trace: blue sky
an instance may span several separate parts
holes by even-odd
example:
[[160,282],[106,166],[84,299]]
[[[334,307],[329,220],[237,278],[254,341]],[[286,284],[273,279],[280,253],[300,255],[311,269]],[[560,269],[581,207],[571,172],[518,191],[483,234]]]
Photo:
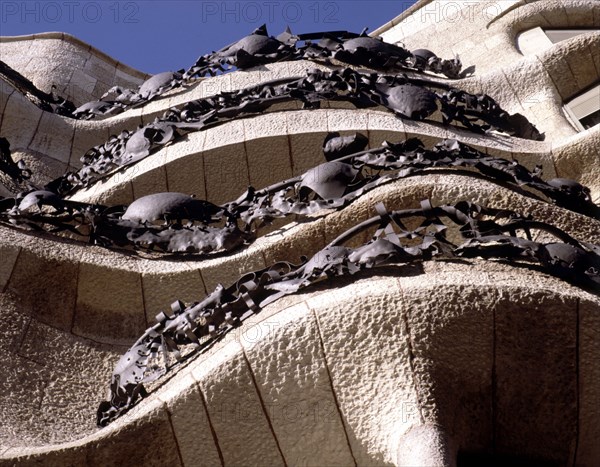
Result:
[[252,1],[112,1],[43,1],[3,0],[0,4],[0,34],[9,36],[51,31],[64,31],[76,36],[123,62],[148,73],[171,71],[191,66],[198,56],[219,49],[251,32],[255,28],[266,22],[270,34],[277,35],[289,24],[293,32],[309,32],[329,30],[347,30],[359,32],[366,27],[371,31],[393,18],[416,1],[410,0],[334,1],[299,0],[295,1],[262,0]]

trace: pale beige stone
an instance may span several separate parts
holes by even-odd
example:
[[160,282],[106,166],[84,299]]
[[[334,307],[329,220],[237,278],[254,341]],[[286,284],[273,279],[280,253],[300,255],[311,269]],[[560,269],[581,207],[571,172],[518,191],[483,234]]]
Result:
[[[292,160],[287,132],[287,120],[279,114],[268,114],[251,119],[244,120],[245,146],[247,156],[250,185],[258,189],[269,185],[292,177]],[[263,137],[267,134],[274,135],[269,137]]]
[[[568,458],[576,439],[577,411],[577,351],[576,340],[577,316],[576,301],[570,298],[527,290],[512,290],[509,294],[500,292],[495,317],[495,382],[496,401],[495,422],[496,444],[498,452],[511,453],[532,458],[544,457],[558,461]],[[560,421],[554,416],[561,413]],[[536,436],[527,436],[534,431]]]
[[579,404],[578,446],[575,459],[577,464],[586,465],[593,465],[600,456],[600,448],[596,441],[600,435],[600,427],[598,423],[600,402],[600,372],[596,362],[600,349],[600,344],[598,337],[600,326],[598,315],[598,303],[588,299],[581,299],[578,304],[578,332],[579,340],[577,349],[579,358],[578,371],[579,378],[578,382]]
[[[285,310],[249,328],[241,340],[272,423],[276,435],[288,465],[318,465],[345,466],[354,464],[342,419],[337,406],[328,372],[327,362],[322,349],[317,323],[314,316],[304,303]],[[293,379],[286,376],[294,374]]]
[[41,119],[36,130],[36,133],[28,147],[30,149],[49,156],[64,163],[68,163],[71,159],[71,153],[75,129],[72,123],[64,117],[52,114],[47,112],[43,112]]
[[152,170],[137,174],[132,181],[133,195],[134,200],[150,194],[169,191],[168,188],[166,170],[162,164],[156,170]]
[[316,110],[314,111],[305,111],[286,114],[289,142],[291,150],[293,163],[293,175],[296,176],[305,172],[311,168],[324,162],[325,161],[322,151],[322,143],[328,131],[327,124],[327,110]]
[[[493,330],[493,313],[495,298],[493,290],[486,286],[490,281],[486,274],[482,274],[481,281],[485,290],[478,289],[469,283],[463,284],[462,273],[466,268],[461,268],[452,273],[448,273],[448,268],[443,268],[449,277],[438,281],[430,280],[427,285],[418,283],[414,278],[400,279],[408,329],[411,334],[413,365],[422,415],[426,422],[441,426],[448,433],[452,433],[454,443],[464,448],[483,449],[492,442],[492,415],[489,410],[492,404]],[[475,426],[470,422],[475,419],[479,420]]]
[[247,251],[242,251],[229,256],[231,257],[218,258],[207,260],[201,265],[196,266],[200,271],[204,283],[208,292],[213,291],[215,287],[219,284],[227,286],[233,282],[231,278],[237,278],[251,271],[262,269],[266,267],[265,261],[262,254],[251,254]]
[[201,465],[209,467],[222,465],[221,460],[220,446],[212,425],[206,411],[206,404],[195,380],[188,374],[183,378],[178,378],[160,398],[166,402],[170,419],[177,442],[177,447],[184,465]]
[[[279,466],[285,464],[278,442],[274,435],[271,424],[255,383],[255,378],[248,366],[246,359],[239,344],[231,343],[220,350],[218,357],[195,369],[192,373],[206,399],[207,410],[219,441],[225,465],[268,465]],[[257,445],[261,445],[260,451],[252,448]]]
[[172,267],[170,272],[167,264],[162,264],[160,268],[152,267],[155,265],[151,263],[147,265],[141,265],[143,271],[142,278],[142,284],[144,303],[144,307],[146,311],[146,319],[149,324],[153,324],[156,316],[160,310],[170,310],[170,304],[177,300],[181,300],[186,303],[189,303],[206,293],[202,277],[199,271],[190,269],[188,270]]
[[[187,303],[199,300],[219,283],[229,286],[242,274],[284,259],[299,263],[351,226],[374,215],[373,205],[381,200],[388,209],[415,208],[428,197],[435,205],[465,200],[518,211],[557,226],[584,241],[600,243],[599,221],[552,205],[484,179],[440,172],[401,179],[377,188],[338,212],[323,212],[297,223],[291,216],[266,229],[254,243],[231,254],[176,262],[144,254],[133,256],[2,227],[0,243],[0,313],[5,324],[1,339],[0,464],[89,465],[121,464],[176,465],[456,465],[458,453],[497,453],[566,465],[593,464],[598,456],[597,325],[598,297],[528,267],[481,260],[439,261],[407,266],[392,266],[322,283],[275,302],[165,380],[126,415],[101,431],[94,426],[94,411],[105,393],[114,363],[161,311],[177,298]],[[459,52],[465,66],[476,65],[475,76],[457,81],[429,77],[471,91],[488,93],[508,112],[520,112],[546,134],[546,142],[533,142],[495,133],[482,135],[437,123],[407,121],[380,107],[356,110],[349,102],[324,102],[320,110],[301,110],[298,102],[281,104],[266,112],[186,135],[139,162],[76,194],[72,199],[118,205],[155,191],[187,192],[219,204],[237,198],[249,183],[259,188],[303,172],[324,161],[321,149],[327,131],[363,132],[371,147],[419,136],[428,148],[443,138],[457,138],[489,154],[519,161],[530,169],[541,163],[546,177],[570,177],[591,187],[593,200],[600,201],[599,127],[577,133],[563,114],[562,103],[599,78],[598,33],[588,33],[525,56],[518,50],[517,35],[534,27],[599,26],[600,10],[593,0],[529,2],[437,2],[422,1],[375,32],[391,42],[401,41],[409,48],[428,48],[446,59]],[[172,91],[142,107],[97,120],[74,122],[39,110],[8,85],[0,83],[0,134],[9,138],[15,159],[23,159],[37,172],[34,182],[42,185],[70,166],[78,166],[80,155],[109,136],[151,121],[174,105],[278,78],[303,75],[310,69],[332,70],[331,64],[297,61],[276,63],[206,79]],[[46,91],[52,82],[75,100],[96,98],[113,84],[135,89],[147,76],[60,32],[0,40],[2,58]],[[366,241],[373,231],[362,234],[351,246]],[[553,236],[541,233],[534,240],[553,241]],[[49,71],[50,60],[61,64]]]
[[[130,342],[142,333],[147,326],[144,307],[141,276],[136,267],[131,265],[132,269],[117,269],[109,257],[102,257],[89,252],[84,252],[78,275],[77,292],[77,310],[73,324],[73,333],[80,336],[92,338],[101,342]],[[124,258],[121,262],[128,262]]]
[[20,148],[27,148],[35,136],[38,125],[42,117],[43,112],[29,101],[19,92],[13,92],[10,96],[5,106],[0,129],[0,134],[10,136],[11,151]]
[[100,125],[92,121],[87,121],[79,120],[75,122],[74,129],[74,133],[70,159],[69,164],[74,167],[80,167],[82,163],[80,159],[86,154],[86,152],[95,146],[106,143],[110,135],[110,128],[104,124]]
[[79,261],[82,251],[78,249],[70,250],[47,241],[37,244],[35,248],[21,249],[6,288],[24,298],[24,305],[34,318],[42,322],[59,328],[64,331],[69,332],[71,328],[77,295]]
[[342,286],[318,297],[309,298],[307,304],[316,314],[328,367],[354,457],[358,465],[371,465],[392,462],[391,453],[397,445],[399,436],[420,419],[418,399],[413,380],[407,331],[402,318],[403,310],[400,290],[394,277],[375,281],[371,278],[355,281],[351,286],[346,278]]

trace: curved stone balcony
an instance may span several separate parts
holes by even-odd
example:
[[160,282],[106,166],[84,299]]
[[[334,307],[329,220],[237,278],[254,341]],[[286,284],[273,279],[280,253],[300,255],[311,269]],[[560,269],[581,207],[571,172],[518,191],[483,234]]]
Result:
[[[336,465],[345,466],[466,465],[487,455],[543,465],[594,465],[600,458],[600,366],[600,295],[552,276],[537,267],[475,258],[386,265],[351,276],[329,279],[276,301],[152,384],[150,394],[105,428],[97,428],[95,416],[120,356],[173,300],[191,303],[247,273],[283,260],[297,263],[314,254],[346,230],[376,215],[377,202],[396,210],[417,207],[423,198],[438,206],[464,200],[499,209],[510,209],[553,225],[581,241],[600,245],[600,220],[555,205],[468,170],[428,170],[381,185],[339,210],[326,210],[304,218],[291,216],[264,230],[253,243],[230,253],[209,256],[142,253],[89,245],[71,238],[0,225],[0,315],[5,328],[0,334],[0,465]],[[305,109],[293,102],[200,131],[193,131],[70,196],[71,201],[119,206],[156,192],[185,192],[219,205],[237,198],[249,185],[259,188],[299,175],[324,162],[322,147],[328,132],[365,134],[369,148],[418,136],[428,148],[443,138],[457,139],[489,155],[519,162],[530,170],[541,164],[545,179],[570,178],[590,187],[592,201],[600,203],[600,126],[578,133],[563,114],[561,102],[600,79],[600,64],[587,56],[600,43],[598,33],[585,33],[527,58],[517,50],[515,36],[534,21],[549,27],[600,26],[595,2],[524,2],[502,1],[504,11],[489,10],[499,2],[458,2],[472,19],[457,26],[447,15],[434,14],[437,2],[423,1],[376,32],[389,42],[402,42],[413,49],[426,46],[445,58],[459,53],[465,66],[476,65],[474,75],[453,81],[429,74],[428,79],[492,97],[509,113],[520,112],[547,136],[544,141],[531,141],[497,133],[477,134],[460,127],[400,118],[382,106],[360,109],[341,101],[323,101],[320,109]],[[309,69],[332,70],[337,64],[304,60],[275,63],[204,79],[167,92],[144,105],[95,120],[77,120],[42,111],[8,83],[0,85],[0,136],[9,139],[14,159],[23,159],[34,173],[33,181],[41,185],[69,170],[79,170],[84,152],[124,130],[133,130],[190,101],[254,86],[274,79],[305,75]],[[147,77],[70,36],[54,34],[1,39],[0,51],[8,64],[46,92],[59,81],[77,104],[100,97],[111,85],[138,86]],[[50,73],[42,55],[61,64]],[[363,244],[372,232],[365,232],[355,243]],[[13,195],[0,184],[0,196]]]

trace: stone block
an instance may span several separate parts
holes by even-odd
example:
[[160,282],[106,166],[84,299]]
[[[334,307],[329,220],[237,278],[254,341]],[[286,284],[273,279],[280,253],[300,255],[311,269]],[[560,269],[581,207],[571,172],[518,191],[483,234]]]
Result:
[[406,311],[401,300],[401,293],[395,278],[373,277],[366,278],[347,278],[329,282],[326,286],[327,293],[309,298],[306,303],[316,315],[333,388],[346,429],[352,453],[358,465],[379,465],[392,462],[392,445],[397,445],[400,436],[411,426],[420,420],[420,413],[410,360],[410,348],[403,315]]
[[330,132],[339,132],[343,131],[354,132],[363,130],[368,127],[369,111],[365,109],[354,109],[350,111],[338,109],[332,109],[327,111],[327,127]]
[[[23,313],[23,309],[21,301],[18,296],[9,292],[3,292],[0,296],[0,307],[3,323],[3,331],[0,335],[0,352],[9,360],[13,354],[17,354],[25,333],[31,321],[31,317]],[[2,442],[0,437],[0,444]]]
[[4,117],[6,108],[9,100],[12,94],[16,92],[15,88],[10,85],[4,81],[0,81],[0,129],[2,126],[2,121]]
[[206,183],[204,169],[204,155],[202,152],[206,135],[206,131],[199,131],[190,133],[183,137],[183,140],[179,140],[168,146],[164,149],[166,161],[165,168],[167,175],[167,183],[170,191],[187,193],[196,195],[200,199],[206,199]]
[[[481,93],[486,94],[491,97],[505,110],[510,113],[519,112],[523,110],[516,93],[517,81],[521,78],[512,70],[497,70],[483,75],[480,82]],[[535,89],[539,89],[539,81],[543,76],[536,67],[527,62],[528,65],[533,66],[536,79],[538,80]],[[537,63],[532,58],[531,63]],[[506,78],[510,76],[510,81]]]
[[[134,418],[130,416],[128,424],[121,424],[112,431],[110,435],[91,442],[87,445],[87,453],[86,460],[88,466],[99,467],[114,464],[125,464],[133,462],[143,465],[156,466],[165,465],[174,466],[181,465],[181,459],[179,454],[176,440],[165,404],[157,400],[145,402],[146,407],[144,415]],[[139,440],[143,440],[141,446]]]
[[597,199],[600,194],[600,154],[597,150],[600,145],[600,126],[595,126],[583,132],[579,133],[560,146],[555,147],[552,152],[558,177],[574,179],[591,188],[592,192],[592,199]]
[[[114,64],[110,63],[99,57],[93,54],[91,54],[90,58],[86,61],[83,72],[101,82],[112,84],[114,80],[116,68]],[[101,96],[101,94],[93,96],[97,99]]]
[[232,85],[231,80],[231,74],[226,74],[204,79],[198,86],[198,90],[200,94],[197,98],[204,98],[212,96],[223,93],[231,92],[235,90]]
[[311,111],[291,112],[286,114],[287,123],[293,166],[293,175],[297,176],[316,166],[326,161],[322,151],[322,145],[328,131],[327,124],[327,110],[315,110]]
[[369,148],[378,148],[384,141],[388,141],[394,143],[403,141],[406,137],[404,122],[402,119],[396,117],[393,113],[386,111],[368,111],[368,117],[367,128],[369,139]]
[[255,118],[243,120],[245,137],[245,144],[248,161],[250,184],[258,189],[292,177],[292,173],[290,149],[287,132],[287,120],[278,114],[264,114]]
[[75,123],[73,142],[69,164],[74,167],[81,167],[82,163],[80,159],[88,150],[98,145],[104,144],[108,139],[110,135],[110,131],[109,127],[102,125],[98,125],[98,123],[93,121],[77,120]]
[[[575,96],[580,89],[566,58],[562,53],[558,53],[563,47],[551,48],[548,52],[539,57],[543,64],[563,101]],[[540,85],[538,82],[537,84],[538,88]]]
[[[423,416],[426,422],[439,425],[448,433],[454,433],[453,442],[465,449],[484,450],[492,444],[493,422],[491,415],[492,398],[493,336],[493,325],[495,297],[494,291],[488,286],[488,275],[479,273],[483,286],[464,284],[460,277],[468,273],[464,267],[450,272],[445,263],[442,276],[437,284],[430,271],[418,284],[416,278],[400,279],[402,292],[403,308],[406,312],[406,325],[409,331],[412,345],[412,364]],[[477,425],[473,425],[471,420],[477,420]]]
[[18,257],[21,250],[22,249],[18,247],[13,245],[3,244],[0,247],[0,293],[3,292],[11,276]]
[[141,277],[135,261],[124,258],[116,258],[116,254],[101,255],[99,249],[85,251],[83,256],[78,279],[77,312],[74,320],[73,333],[80,336],[94,339],[100,342],[130,343],[141,335],[147,326],[144,310]]
[[56,327],[68,332],[71,327],[77,294],[77,288],[79,261],[82,252],[80,248],[58,243],[52,245],[46,241],[38,244],[36,249],[23,248],[20,253],[7,286],[8,289],[23,297],[23,305],[31,310],[32,316],[42,322]]
[[572,72],[580,91],[586,90],[600,79],[600,70],[597,69],[594,63],[593,54],[598,55],[598,50],[600,50],[600,33],[595,33],[585,34],[572,39],[566,42],[563,47],[565,50],[564,55],[569,67]]
[[[150,194],[165,192],[169,191],[167,181],[166,169],[163,164],[152,168],[147,166],[155,164],[144,164],[146,167],[139,166],[140,171],[132,178],[133,196],[135,200]],[[162,157],[158,154],[150,157],[156,157],[160,160],[164,160],[164,156]]]
[[257,67],[252,69],[246,70],[240,70],[236,72],[231,74],[230,81],[232,89],[243,89],[251,87],[257,85],[261,83],[260,71],[259,71],[261,67]]
[[577,434],[577,384],[576,301],[570,297],[527,287],[515,288],[508,291],[500,291],[496,304],[495,327],[495,378],[494,397],[495,439],[497,452],[530,458],[543,458],[564,464],[568,463]]
[[177,300],[181,300],[185,303],[189,303],[201,300],[206,293],[200,272],[196,270],[189,269],[187,265],[180,263],[177,268],[169,264],[162,264],[150,263],[146,266],[142,266],[143,273],[142,278],[142,282],[144,297],[144,304],[146,312],[146,320],[151,326],[155,321],[155,317],[161,310],[170,310],[170,304]]
[[227,287],[235,282],[243,275],[249,272],[265,268],[265,261],[261,253],[247,249],[243,250],[233,254],[208,260],[198,268],[201,272],[202,278],[208,292],[210,294],[219,283]]
[[[220,350],[218,357],[204,362],[193,370],[192,374],[205,397],[208,413],[221,448],[224,464],[235,466],[260,465],[280,466],[286,464],[281,452],[255,381],[239,344],[231,343]],[[260,445],[260,450],[254,447]]]
[[205,403],[195,380],[188,374],[182,378],[178,376],[172,383],[167,391],[161,395],[161,399],[166,402],[168,411],[183,465],[201,465],[209,467],[218,467],[222,465],[220,448],[210,420],[207,415]]
[[269,64],[265,64],[263,69],[261,71],[261,82],[270,81],[278,79],[285,78],[291,76],[289,65],[290,62],[283,61]]
[[33,319],[22,340],[18,353],[29,360],[45,367],[50,368],[58,375],[76,374],[86,378],[96,386],[94,392],[99,393],[100,397],[104,397],[105,383],[109,381],[114,366],[127,347],[101,344],[66,333],[53,326],[41,323]]
[[141,85],[144,81],[150,77],[149,75],[135,74],[135,76],[132,72],[133,70],[119,63],[115,72],[114,81],[114,85],[117,85],[123,88],[128,88],[133,90],[137,90]]
[[43,113],[39,108],[29,101],[19,92],[15,90],[8,99],[4,110],[0,132],[2,136],[8,139],[11,145],[11,152],[18,148],[27,148],[38,132],[36,132]]
[[426,148],[431,148],[443,139],[452,137],[452,133],[456,127],[449,126],[445,127],[440,124],[430,124],[422,121],[418,121],[403,119],[403,124],[407,139],[416,137],[422,141]]
[[600,353],[600,343],[598,336],[600,332],[599,305],[598,301],[588,298],[582,298],[579,303],[579,366],[578,370],[579,378],[579,411],[578,448],[576,454],[576,465],[593,465],[600,456],[600,447],[596,441],[600,436],[600,369],[597,363],[597,358]]
[[224,203],[236,199],[249,186],[248,164],[244,140],[243,121],[234,121],[208,130],[203,155],[207,196],[207,200],[216,204]]
[[247,140],[245,144],[248,157],[250,185],[258,189],[265,187],[292,177],[292,164],[290,152],[289,136],[285,135],[279,136]]
[[[2,352],[0,356],[0,363],[2,367],[2,378],[0,378],[0,410],[2,414],[2,429],[0,436],[3,446],[17,446],[21,451],[33,444],[39,444],[40,440],[47,442],[52,433],[47,433],[44,426],[36,423],[39,416],[39,408],[44,398],[45,388],[53,378],[50,370],[15,353],[8,353]],[[1,465],[7,465],[1,461]]]
[[49,112],[44,112],[40,121],[34,137],[29,145],[29,148],[46,155],[52,158],[68,164],[71,158],[71,152],[73,143],[75,127],[72,120]]
[[0,55],[5,63],[12,68],[18,71],[23,70],[31,58],[29,52],[33,41],[23,38],[22,40],[16,41],[0,42]]
[[347,441],[343,423],[334,397],[315,317],[304,303],[286,309],[253,326],[252,337],[248,333],[241,341],[255,376],[256,382],[268,411],[274,430],[288,465],[311,465],[346,466],[354,463]]
[[80,88],[83,92],[81,97],[86,99],[80,102],[87,102],[98,98],[101,96],[96,96],[92,93],[95,87],[98,79],[86,73],[80,69],[74,69],[69,84],[69,88],[71,89],[76,86],[76,87]]
[[133,188],[131,180],[137,174],[138,168],[134,165],[116,173],[112,176],[106,179],[98,181],[79,196],[72,198],[76,201],[78,197],[88,202],[92,202],[111,206],[120,205],[128,205],[132,203],[134,199],[133,194]]

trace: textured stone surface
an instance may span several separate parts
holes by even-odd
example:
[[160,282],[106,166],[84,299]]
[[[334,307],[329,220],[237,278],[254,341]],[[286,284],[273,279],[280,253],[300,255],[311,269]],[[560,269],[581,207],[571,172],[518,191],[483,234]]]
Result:
[[147,325],[144,309],[141,274],[135,269],[122,270],[116,269],[109,264],[101,264],[107,260],[96,255],[91,257],[86,251],[79,272],[77,294],[77,311],[73,325],[73,332],[77,335],[94,338],[103,342],[114,340],[125,342],[130,342],[143,332]]
[[[482,287],[479,289],[470,284],[464,284],[464,267],[449,276],[449,280],[430,279],[426,284],[414,277],[400,280],[407,325],[409,329],[412,355],[412,365],[415,376],[421,412],[426,422],[439,425],[457,445],[474,449],[483,449],[491,444],[493,421],[491,417],[493,352],[494,347],[493,330],[495,298],[486,275],[481,276]],[[475,426],[472,420],[479,420]],[[442,269],[447,271],[451,266]]]
[[[534,459],[566,465],[595,465],[600,457],[596,441],[599,436],[598,297],[529,268],[479,260],[430,262],[412,266],[392,266],[348,278],[331,280],[275,303],[158,383],[150,396],[109,427],[98,431],[93,418],[119,356],[172,300],[197,301],[219,283],[229,285],[243,273],[283,259],[298,263],[348,228],[374,214],[373,205],[380,200],[390,209],[413,208],[426,197],[436,204],[466,200],[518,211],[546,220],[582,240],[600,243],[600,223],[482,179],[439,172],[407,178],[378,188],[338,212],[321,213],[305,220],[291,218],[277,222],[264,237],[235,253],[208,258],[189,256],[184,261],[115,252],[2,227],[0,234],[0,409],[0,465],[49,465],[455,465],[457,453],[506,454],[526,463]],[[592,187],[592,199],[600,201],[599,127],[578,134],[563,114],[562,103],[600,78],[599,34],[593,31],[526,56],[517,49],[517,34],[532,27],[600,27],[600,8],[591,0],[528,2],[422,2],[380,31],[386,40],[415,48],[427,47],[446,59],[458,52],[465,66],[476,65],[475,75],[455,82],[458,88],[490,94],[509,112],[521,112],[546,134],[546,142],[533,142],[494,133],[481,135],[458,128],[400,119],[382,108],[356,109],[344,102],[324,102],[320,110],[301,110],[298,103],[281,104],[267,112],[186,135],[143,160],[76,194],[72,199],[122,205],[155,191],[187,192],[219,204],[237,198],[249,183],[259,188],[302,173],[323,161],[321,145],[328,131],[365,133],[370,147],[418,136],[429,147],[445,137],[457,138],[489,154],[516,160],[531,169],[541,163],[545,178],[568,177]],[[74,121],[42,112],[5,82],[0,83],[0,133],[10,140],[15,159],[23,159],[36,173],[35,184],[43,185],[69,167],[77,167],[84,152],[108,137],[162,115],[170,106],[280,78],[303,75],[310,68],[331,69],[331,65],[300,61],[278,63],[206,79],[165,94],[147,105],[94,121]],[[79,103],[101,94],[113,84],[136,88],[146,77],[62,32],[0,40],[2,58],[46,91],[53,82]]]
[[35,106],[30,102],[19,92],[13,92],[7,100],[2,117],[2,124],[0,131],[1,135],[10,135],[11,150],[22,148],[27,148],[34,137],[39,123],[42,117],[42,111]]
[[166,402],[170,420],[177,440],[177,444],[183,465],[222,466],[221,454],[218,440],[206,411],[206,404],[195,380],[188,373],[184,378],[180,378],[172,383],[167,391],[160,396]]
[[8,245],[2,245],[0,248],[0,291],[3,291],[7,284],[12,274],[14,266],[17,260],[20,251],[18,248],[12,247]]
[[184,270],[173,268],[169,272],[167,265],[161,265],[160,269],[149,267],[147,272],[143,272],[142,277],[142,287],[143,291],[144,307],[146,311],[146,319],[148,323],[153,323],[156,315],[160,310],[169,309],[171,303],[179,299],[185,302],[190,302],[205,293],[205,289],[201,274],[198,270]]
[[327,362],[323,353],[318,327],[314,316],[304,303],[284,310],[279,313],[251,327],[242,335],[241,344],[245,348],[250,365],[253,369],[256,381],[265,403],[276,435],[288,465],[332,465],[346,466],[355,463],[348,445],[347,436],[332,389]]
[[[225,465],[284,465],[284,461],[277,441],[272,430],[272,426],[259,394],[252,374],[242,350],[237,344],[231,343],[219,351],[219,358],[209,362],[192,372],[206,398],[207,410],[219,440]],[[257,445],[261,445],[260,451],[252,448]]]
[[50,92],[52,84],[57,84],[59,88],[58,92],[79,105],[83,103],[100,97],[102,93],[94,85],[99,82],[105,83],[108,87],[116,85],[128,87],[137,87],[149,76],[120,63],[107,55],[74,37],[64,33],[43,33],[30,36],[4,37],[0,41],[0,54],[5,62],[31,80],[43,91]]
[[340,287],[322,296],[310,298],[306,303],[316,314],[329,370],[354,457],[358,465],[370,465],[394,462],[389,457],[392,446],[398,442],[397,436],[419,420],[420,415],[417,396],[413,382],[406,328],[402,318],[403,310],[399,288],[394,277],[376,283],[371,279],[364,279],[350,286]]
[[[500,452],[527,456],[533,458],[552,457],[556,462],[565,463],[569,461],[576,437],[577,399],[576,332],[577,320],[575,299],[553,297],[526,289],[521,292],[513,289],[499,297],[495,323],[495,373],[496,384],[495,417],[496,449]],[[513,307],[515,302],[519,303],[519,307]],[[561,414],[559,420],[555,414]]]
[[27,307],[34,317],[44,323],[53,325],[67,331],[71,328],[77,295],[78,272],[80,251],[68,252],[55,247],[52,255],[45,256],[40,249],[36,251],[22,250],[15,265],[9,281],[6,287],[13,292],[22,296]]
[[600,436],[600,425],[598,421],[600,417],[600,370],[597,363],[597,358],[600,353],[600,341],[598,337],[600,330],[600,316],[598,304],[586,299],[581,299],[578,304],[579,347],[578,384],[579,397],[578,446],[575,459],[577,464],[584,465],[593,465],[600,457],[600,447],[596,441]]

